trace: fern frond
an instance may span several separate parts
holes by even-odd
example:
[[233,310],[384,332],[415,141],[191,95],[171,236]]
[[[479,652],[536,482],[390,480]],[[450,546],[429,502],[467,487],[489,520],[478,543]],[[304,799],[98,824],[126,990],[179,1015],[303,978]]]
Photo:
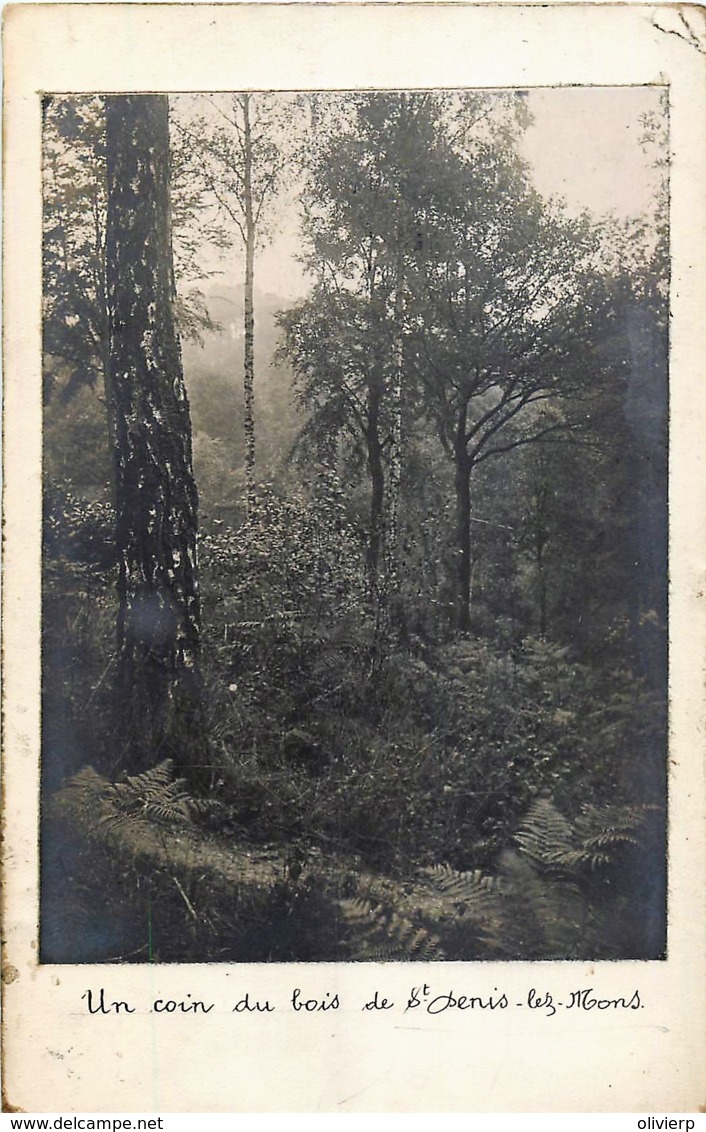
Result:
[[507,916],[510,908],[502,878],[487,876],[479,869],[462,873],[445,863],[422,870],[419,876],[424,885],[415,888],[414,895],[420,913],[436,926],[444,944],[452,953],[454,958],[467,959],[489,956],[501,957],[506,954]]
[[355,957],[371,961],[429,961],[444,957],[439,938],[427,926],[414,922],[405,915],[400,913],[394,904],[373,889],[368,895],[362,894],[340,901],[343,922],[347,925]]
[[126,776],[126,782],[115,786],[123,788],[123,792],[137,796],[148,795],[167,786],[173,782],[174,766],[172,759],[166,759],[146,771],[134,776]]
[[107,816],[111,821],[130,820],[137,815],[153,819],[159,823],[175,824],[191,822],[193,815],[193,807],[195,800],[187,793],[185,780],[174,778],[174,763],[168,759],[135,776],[128,776],[125,781],[108,785],[105,790],[106,801],[111,805],[112,812]]
[[576,869],[588,868],[593,871],[610,866],[627,849],[642,850],[648,815],[653,811],[651,806],[614,806],[604,810],[588,806],[576,820],[575,827],[578,842],[573,863]]
[[574,828],[556,808],[552,801],[545,797],[540,797],[533,802],[514,838],[524,856],[528,858],[541,869],[547,871],[555,870],[560,872],[572,869],[572,856],[577,848]]
[[497,878],[486,875],[479,869],[468,872],[459,872],[445,862],[422,870],[420,875],[427,878],[432,885],[446,897],[463,902],[472,903],[478,899],[482,899],[485,894],[499,892],[502,883]]

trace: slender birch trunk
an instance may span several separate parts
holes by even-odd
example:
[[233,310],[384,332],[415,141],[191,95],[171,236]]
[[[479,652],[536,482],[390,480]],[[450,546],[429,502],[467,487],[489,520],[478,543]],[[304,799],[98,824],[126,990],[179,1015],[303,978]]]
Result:
[[242,96],[243,126],[243,198],[245,225],[245,249],[244,310],[244,427],[246,448],[245,463],[247,507],[250,513],[254,501],[255,481],[256,440],[254,410],[254,273],[255,243],[256,236],[253,203],[252,172],[252,131],[250,115],[250,94],[245,92]]
[[466,444],[467,409],[463,408],[458,417],[454,448],[456,511],[455,538],[455,547],[457,555],[454,603],[456,627],[462,631],[468,631],[470,624],[470,590],[472,557],[471,552],[471,523],[470,519],[471,507],[470,481],[471,469]]

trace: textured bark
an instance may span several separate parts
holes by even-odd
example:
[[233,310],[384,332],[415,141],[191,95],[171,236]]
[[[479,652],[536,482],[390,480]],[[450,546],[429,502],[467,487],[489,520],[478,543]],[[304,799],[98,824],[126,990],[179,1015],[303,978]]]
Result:
[[457,567],[454,603],[456,627],[462,631],[468,631],[470,624],[471,539],[470,530],[471,497],[470,492],[471,463],[467,452],[465,435],[467,416],[465,409],[459,416],[454,448],[455,475],[456,515],[455,545],[457,554]]
[[[369,532],[366,556],[368,578],[371,594],[377,593],[380,559],[383,547],[384,528],[385,478],[382,441],[380,433],[381,425],[381,411],[384,393],[384,379],[379,359],[373,361],[366,378],[367,410],[364,432],[370,481]],[[373,239],[371,235],[367,254],[366,295],[372,313],[376,298],[377,267]]]
[[539,484],[535,490],[534,542],[537,588],[538,614],[538,634],[541,639],[546,637],[548,629],[548,604],[547,581],[545,563],[545,550],[548,538],[545,520],[548,490],[545,484]]
[[[406,256],[410,234],[409,217],[405,223],[404,177],[401,169],[398,174],[394,263],[394,292],[391,403],[391,430],[389,460],[387,514],[385,541],[386,568],[385,587],[390,594],[396,594],[399,589],[399,555],[398,551],[400,498],[402,467],[402,426],[404,363],[404,320],[405,310]],[[405,138],[410,125],[407,98],[403,92],[399,94],[398,142]]]
[[256,227],[253,208],[252,168],[253,146],[250,116],[250,94],[242,95],[244,163],[243,168],[243,199],[245,223],[245,247],[246,257],[244,287],[244,427],[246,446],[245,466],[247,502],[249,512],[252,507],[254,496],[255,456],[254,381],[254,266]]
[[115,444],[116,540],[119,565],[118,684],[121,714],[126,726],[126,761],[130,769],[141,769],[168,753],[184,768],[193,764],[199,744],[201,689],[198,664],[200,615],[196,568],[197,495],[192,468],[190,417],[173,310],[174,286],[170,222],[168,104],[166,95],[110,96],[106,100],[108,204],[107,219],[107,300],[109,320],[109,383]]
[[391,396],[392,422],[389,466],[388,507],[386,541],[387,587],[394,593],[398,587],[398,549],[399,503],[402,461],[402,407],[404,354],[403,335],[405,268],[402,226],[400,222],[397,235],[398,243],[395,260],[393,370]]
[[367,554],[367,563],[371,586],[375,587],[377,578],[383,534],[384,509],[384,470],[380,429],[380,412],[383,389],[381,382],[371,380],[368,390],[368,418],[365,436],[371,485],[369,535]]

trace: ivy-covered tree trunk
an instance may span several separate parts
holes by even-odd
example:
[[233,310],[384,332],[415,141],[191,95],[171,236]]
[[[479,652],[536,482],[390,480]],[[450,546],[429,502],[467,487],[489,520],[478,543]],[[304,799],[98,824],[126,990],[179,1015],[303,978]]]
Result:
[[142,770],[169,754],[186,770],[199,761],[197,751],[201,745],[201,686],[198,661],[199,653],[200,611],[196,566],[197,495],[192,468],[190,417],[173,309],[174,289],[170,212],[168,99],[160,94],[106,97],[107,182],[108,186],[106,251],[111,411],[113,419],[116,503],[116,542],[119,567],[118,676],[119,715],[125,722],[126,767]]

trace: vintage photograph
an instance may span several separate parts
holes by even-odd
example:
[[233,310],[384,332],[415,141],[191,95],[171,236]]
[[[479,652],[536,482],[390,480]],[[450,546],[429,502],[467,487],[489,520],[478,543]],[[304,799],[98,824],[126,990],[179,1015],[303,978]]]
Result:
[[663,960],[667,955],[667,533],[669,298],[669,115],[664,86],[565,86],[522,89],[422,89],[45,95],[42,102],[43,438],[40,962],[47,964],[242,963],[521,960]]

